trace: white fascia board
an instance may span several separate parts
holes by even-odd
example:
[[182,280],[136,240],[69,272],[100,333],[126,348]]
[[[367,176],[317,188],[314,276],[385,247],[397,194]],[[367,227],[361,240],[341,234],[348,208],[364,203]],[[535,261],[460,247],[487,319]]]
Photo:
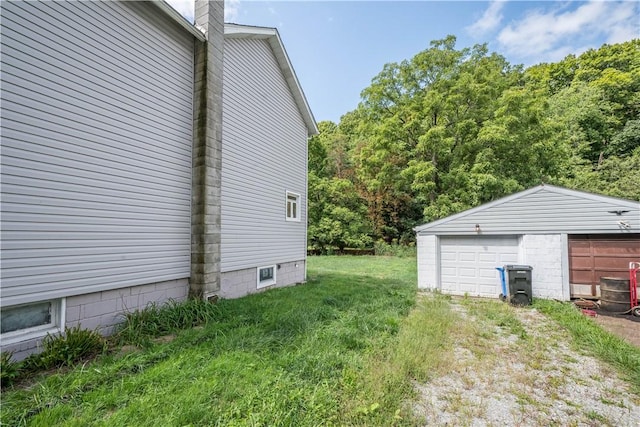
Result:
[[239,38],[267,40],[271,47],[284,77],[306,125],[309,136],[315,135],[319,133],[316,122],[295,72],[287,54],[283,43],[276,28],[250,26],[234,24],[225,24],[224,35],[229,38]]
[[187,20],[164,0],[155,0],[151,2],[153,4],[161,10],[172,19],[196,38],[200,41],[206,41],[206,35],[202,32]]
[[242,25],[230,23],[225,23],[224,30],[224,35],[232,37],[237,35],[239,38],[243,38],[266,39],[274,36],[277,34],[277,30],[275,28],[267,27],[252,26],[248,25]]

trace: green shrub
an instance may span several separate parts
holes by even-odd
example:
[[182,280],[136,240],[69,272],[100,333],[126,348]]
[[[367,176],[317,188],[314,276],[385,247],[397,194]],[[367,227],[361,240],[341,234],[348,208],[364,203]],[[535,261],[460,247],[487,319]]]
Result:
[[403,245],[396,243],[389,244],[381,240],[375,243],[374,247],[375,255],[382,256],[408,257],[416,257],[416,249],[415,245],[411,244],[407,245]]
[[19,376],[20,372],[20,363],[12,360],[13,352],[2,352],[0,355],[0,372],[1,386],[4,387],[12,384],[15,379]]
[[65,366],[69,366],[83,359],[94,356],[106,350],[106,342],[102,336],[97,332],[92,330],[82,329],[79,325],[71,328],[65,327],[64,333],[60,335],[47,334],[42,343],[43,350],[41,353],[32,355],[25,359],[24,364],[25,370],[30,371],[34,371],[43,370]]

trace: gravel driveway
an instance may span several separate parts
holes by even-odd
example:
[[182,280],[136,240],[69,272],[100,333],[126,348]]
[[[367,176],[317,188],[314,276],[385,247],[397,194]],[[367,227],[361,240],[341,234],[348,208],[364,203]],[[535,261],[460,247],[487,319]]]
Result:
[[445,375],[435,378],[427,384],[416,384],[420,394],[420,402],[415,407],[415,412],[425,420],[425,425],[476,426],[635,426],[640,426],[640,396],[631,393],[629,385],[618,377],[614,370],[598,360],[571,347],[569,335],[548,318],[532,308],[514,308],[522,333],[514,334],[514,328],[500,324],[500,319],[488,319],[474,314],[458,299],[453,298],[452,305],[464,321],[455,343],[454,356]]

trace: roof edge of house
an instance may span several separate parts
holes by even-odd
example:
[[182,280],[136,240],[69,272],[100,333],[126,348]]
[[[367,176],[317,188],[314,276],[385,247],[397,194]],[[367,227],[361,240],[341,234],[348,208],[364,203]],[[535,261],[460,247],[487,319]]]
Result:
[[162,11],[175,22],[186,30],[200,41],[206,41],[206,35],[193,24],[185,18],[168,3],[164,0],[155,0],[150,2]]
[[[278,63],[305,123],[308,136],[317,135],[319,132],[316,121],[285,48],[278,31],[277,28],[246,25],[231,23],[224,23],[224,34],[225,38],[239,38],[262,39],[268,40]],[[191,23],[178,12],[168,3],[164,0],[157,0],[150,2],[154,5],[175,22],[186,30],[200,41],[206,41],[206,35],[195,25]]]
[[319,133],[318,127],[301,85],[299,81],[278,31],[276,28],[244,25],[232,23],[225,23],[224,32],[225,38],[235,38],[258,39],[267,40],[271,47],[282,72],[289,87],[307,128],[308,136],[315,135]]

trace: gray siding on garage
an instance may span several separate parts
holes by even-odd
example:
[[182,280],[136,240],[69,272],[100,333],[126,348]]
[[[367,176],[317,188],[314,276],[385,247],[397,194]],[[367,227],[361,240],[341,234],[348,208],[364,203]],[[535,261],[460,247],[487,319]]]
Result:
[[2,306],[188,277],[190,268],[190,212],[193,70],[193,36],[164,15],[159,9],[147,2],[2,2],[2,91],[1,100],[2,224]]
[[[225,38],[223,92],[222,206],[221,237],[221,268],[223,272],[289,261],[306,259],[306,190],[307,128],[268,42],[263,39]],[[285,194],[286,190],[300,194],[301,222],[285,221]]]
[[[637,233],[640,229],[640,203],[607,197],[545,185],[531,189],[426,225],[415,228],[420,234],[455,235],[476,234],[475,225],[479,224],[482,235],[514,234],[593,233]],[[629,211],[620,217],[608,211],[623,210]],[[622,227],[619,223],[620,219],[629,224],[629,228]]]

